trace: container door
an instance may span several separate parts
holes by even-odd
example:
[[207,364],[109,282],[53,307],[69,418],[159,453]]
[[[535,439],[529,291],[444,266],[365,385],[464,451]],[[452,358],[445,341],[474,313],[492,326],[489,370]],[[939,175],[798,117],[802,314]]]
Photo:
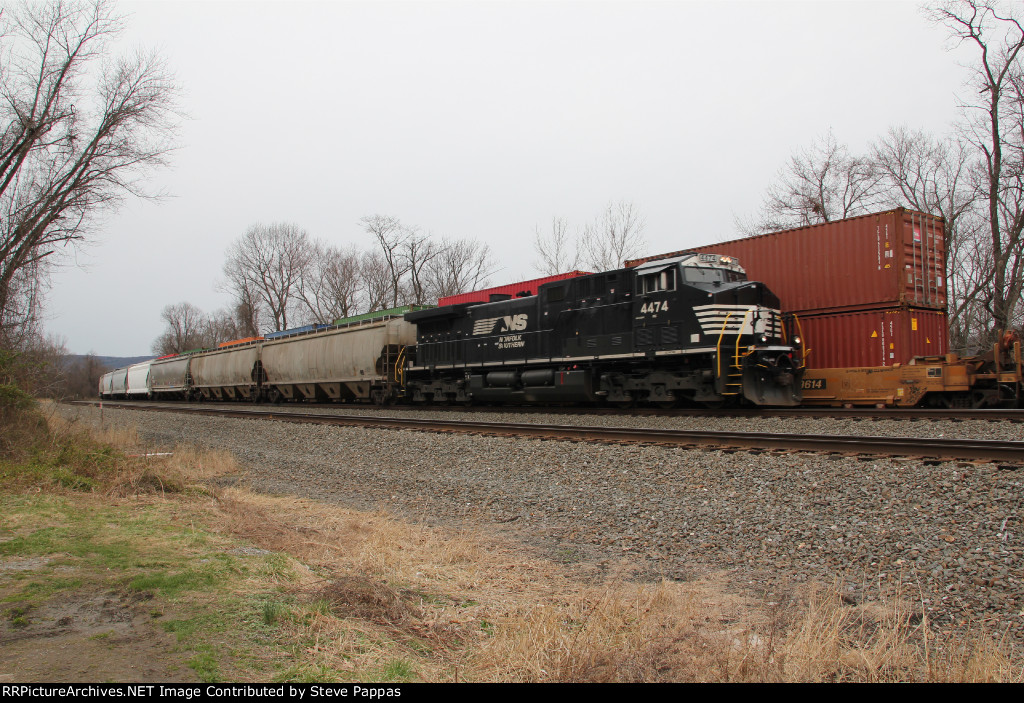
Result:
[[945,253],[944,231],[941,220],[929,215],[912,211],[903,211],[903,267],[901,284],[904,288],[904,302],[909,305],[942,309],[946,308]]

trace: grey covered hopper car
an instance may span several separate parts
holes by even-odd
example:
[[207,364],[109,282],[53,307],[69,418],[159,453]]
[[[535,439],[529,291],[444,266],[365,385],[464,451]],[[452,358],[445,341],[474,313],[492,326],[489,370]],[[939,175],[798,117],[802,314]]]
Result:
[[416,327],[399,316],[329,329],[263,342],[261,357],[265,394],[270,400],[285,399],[359,400],[370,399],[380,402],[391,396],[396,386],[395,369],[403,349],[416,343]]
[[201,394],[202,398],[219,400],[230,399],[256,400],[258,396],[259,346],[254,343],[243,346],[226,348],[192,356],[190,367],[194,392]]
[[123,368],[111,372],[111,378],[110,393],[111,397],[120,398],[126,397],[127,387],[127,378],[128,368]]
[[191,388],[190,362],[192,357],[186,356],[177,356],[170,358],[153,361],[150,370],[150,384],[151,392],[155,397],[172,398],[183,398],[188,396]]
[[149,380],[150,368],[152,362],[146,361],[128,367],[126,386],[126,393],[129,398],[146,398],[150,397]]

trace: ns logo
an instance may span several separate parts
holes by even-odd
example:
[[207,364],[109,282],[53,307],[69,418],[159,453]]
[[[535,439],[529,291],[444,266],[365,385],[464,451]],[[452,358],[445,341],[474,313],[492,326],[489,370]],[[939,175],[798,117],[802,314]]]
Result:
[[499,333],[522,331],[527,328],[528,314],[517,314],[508,316],[492,318],[486,318],[475,321],[473,329],[473,335],[478,335],[490,333],[495,331],[496,323],[500,323],[500,327],[496,331]]

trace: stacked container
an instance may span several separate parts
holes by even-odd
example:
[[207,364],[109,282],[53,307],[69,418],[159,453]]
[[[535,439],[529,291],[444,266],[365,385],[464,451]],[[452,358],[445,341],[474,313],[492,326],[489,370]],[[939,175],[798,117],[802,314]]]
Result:
[[[784,312],[796,315],[795,330],[802,337],[808,368],[884,366],[907,363],[913,356],[935,356],[947,353],[948,341],[944,227],[943,218],[901,208],[889,211],[700,247],[690,250],[736,257],[750,279],[764,282],[779,298]],[[637,265],[645,260],[626,261],[627,266]]]
[[438,298],[438,307],[466,303],[484,303],[537,294],[540,285],[551,282],[573,278],[589,274],[588,272],[573,271],[566,273],[558,274],[507,285]]

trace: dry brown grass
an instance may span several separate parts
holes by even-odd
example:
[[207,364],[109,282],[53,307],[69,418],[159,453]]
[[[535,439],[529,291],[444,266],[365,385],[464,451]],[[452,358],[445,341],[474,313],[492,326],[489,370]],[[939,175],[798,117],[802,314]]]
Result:
[[[840,586],[811,588],[784,608],[733,594],[724,575],[687,583],[638,584],[614,579],[600,586],[581,584],[562,564],[526,556],[517,545],[501,542],[483,530],[438,528],[398,521],[384,512],[366,513],[299,498],[261,495],[239,488],[207,489],[216,499],[202,519],[218,530],[288,558],[294,573],[271,572],[258,577],[277,584],[290,598],[278,623],[296,653],[298,676],[376,678],[380,680],[547,682],[680,681],[1024,681],[1019,659],[985,633],[937,637],[905,598],[882,598],[856,606],[843,601]],[[175,448],[172,457],[137,459],[163,481],[192,487],[221,474],[239,472],[229,455]],[[138,452],[138,436],[123,428],[105,437]],[[141,479],[126,479],[120,490],[140,485]]]
[[373,661],[402,658],[414,661],[420,679],[527,682],[708,681],[1022,681],[1022,672],[1001,647],[983,634],[937,642],[904,601],[897,598],[853,606],[844,603],[839,586],[809,590],[804,601],[784,611],[731,593],[723,580],[649,584],[614,582],[598,587],[577,583],[561,564],[525,557],[514,545],[498,543],[482,532],[457,534],[393,520],[383,513],[361,513],[305,500],[257,495],[233,488],[219,494],[226,529],[271,550],[286,552],[311,568],[298,588],[309,602],[326,602],[322,612],[294,632],[297,638],[316,642],[306,652],[318,668],[367,670]]

